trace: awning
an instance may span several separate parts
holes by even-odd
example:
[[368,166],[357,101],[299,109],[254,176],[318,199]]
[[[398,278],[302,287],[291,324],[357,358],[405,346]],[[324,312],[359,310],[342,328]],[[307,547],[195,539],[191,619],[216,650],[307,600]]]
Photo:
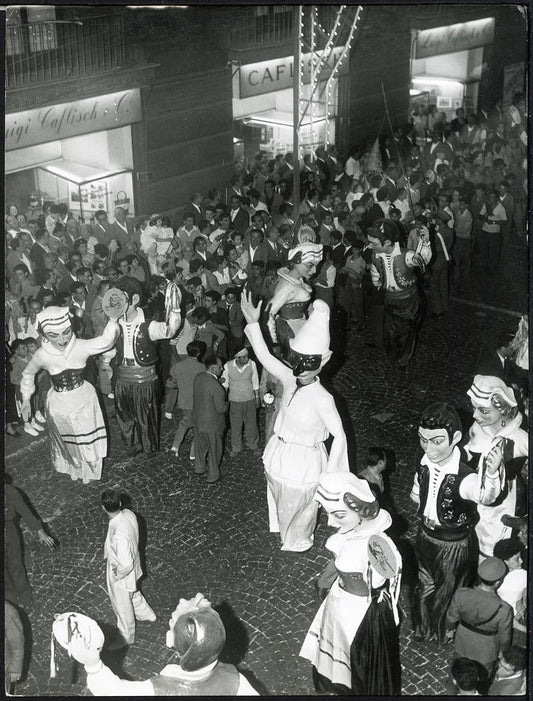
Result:
[[[293,128],[293,112],[271,109],[238,118],[244,125],[270,126],[285,127]],[[313,120],[313,124],[315,124],[326,121],[326,117],[317,115]],[[311,125],[310,115],[306,115],[302,125],[303,127]]]
[[86,165],[60,158],[34,166],[75,184],[81,185],[127,172],[131,172],[131,169],[125,168],[114,170],[106,170]]

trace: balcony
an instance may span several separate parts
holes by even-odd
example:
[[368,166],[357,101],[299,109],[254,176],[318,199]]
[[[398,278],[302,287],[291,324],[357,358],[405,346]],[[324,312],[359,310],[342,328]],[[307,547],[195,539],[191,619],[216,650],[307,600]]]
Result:
[[[269,6],[243,7],[235,10],[229,39],[229,58],[237,60],[242,63],[273,58],[278,56],[293,53],[295,22],[294,6],[282,5]],[[334,26],[340,6],[328,5],[304,6],[302,19],[304,36],[310,37],[311,14],[314,10],[315,28],[315,50],[323,49],[327,39]],[[345,43],[351,24],[344,19],[338,26],[333,45],[340,46]]]
[[128,60],[124,38],[123,17],[119,14],[102,16],[86,17],[81,20],[71,20],[35,23],[23,25],[6,26],[6,89],[12,89],[30,87],[51,82],[88,76],[123,67]]

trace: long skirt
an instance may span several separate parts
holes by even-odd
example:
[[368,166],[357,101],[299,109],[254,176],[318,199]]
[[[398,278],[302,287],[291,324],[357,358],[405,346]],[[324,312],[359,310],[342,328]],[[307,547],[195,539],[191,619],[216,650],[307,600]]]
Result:
[[417,291],[413,290],[412,295],[404,299],[396,299],[387,296],[385,300],[384,313],[384,339],[386,352],[390,362],[394,364],[406,365],[413,355],[421,312],[420,300]]
[[353,695],[379,695],[386,696],[401,695],[401,671],[399,641],[399,631],[395,621],[393,611],[387,594],[381,589],[372,592],[372,601],[353,640],[350,650],[352,682],[351,687]]
[[107,456],[108,445],[106,428],[95,390],[91,384],[85,381],[82,386],[70,391],[58,392],[51,388],[47,395],[46,414],[51,444],[51,460],[56,471],[70,475],[73,480],[82,479],[84,483],[101,478],[103,458]]
[[326,466],[328,457],[323,442],[311,447],[281,441],[275,433],[268,442],[263,455],[267,485],[267,493],[270,528],[270,532],[280,532],[283,550],[302,552],[312,547],[317,518],[318,506],[314,499],[320,475]]
[[417,634],[427,638],[435,635],[437,641],[443,644],[446,637],[446,614],[454,594],[458,588],[471,586],[477,568],[478,552],[477,539],[474,530],[463,540],[448,542],[429,536],[421,527],[415,543],[415,551],[418,562],[418,580],[414,597],[414,617]]
[[310,661],[320,675],[325,677],[335,684],[339,684],[351,689],[352,680],[351,663],[351,645],[370,605],[366,596],[356,596],[347,592],[341,588],[337,578],[332,585],[330,591],[320,607],[310,627],[299,654]]

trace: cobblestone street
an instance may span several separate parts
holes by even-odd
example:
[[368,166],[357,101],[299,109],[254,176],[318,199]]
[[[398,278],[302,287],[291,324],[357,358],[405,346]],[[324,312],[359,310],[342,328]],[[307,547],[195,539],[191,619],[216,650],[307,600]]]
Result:
[[[25,529],[26,563],[34,593],[34,605],[27,611],[31,632],[32,658],[25,680],[17,687],[23,695],[63,696],[84,694],[85,672],[72,679],[72,665],[61,651],[58,677],[49,680],[51,622],[55,613],[78,610],[112,627],[114,619],[106,589],[103,550],[107,521],[99,503],[102,490],[113,487],[128,495],[145,534],[146,575],[141,588],[158,615],[157,623],[139,623],[135,642],[124,660],[113,660],[122,676],[143,680],[160,670],[173,656],[164,644],[168,618],[180,597],[190,598],[200,591],[216,605],[226,623],[228,638],[226,659],[238,664],[260,692],[271,695],[314,694],[309,663],[298,657],[299,649],[319,605],[312,583],[326,564],[325,539],[332,533],[321,514],[313,549],[303,554],[280,552],[278,536],[268,533],[266,489],[261,460],[245,450],[238,459],[230,459],[228,444],[222,466],[223,480],[213,487],[193,474],[188,439],[177,460],[164,452],[171,444],[177,420],[162,420],[162,450],[155,458],[126,456],[112,412],[112,402],[106,400],[110,424],[110,455],[105,462],[102,481],[85,486],[51,470],[47,437],[8,439],[6,465],[15,485],[24,491],[60,546],[50,552]],[[525,274],[510,275],[491,292],[491,281],[485,282],[487,293],[481,296],[482,284],[469,294],[470,303],[461,294],[444,317],[424,324],[413,364],[402,374],[388,366],[381,351],[369,349],[370,333],[348,333],[346,354],[329,384],[345,420],[353,468],[362,464],[369,446],[382,446],[395,451],[396,465],[390,480],[397,509],[407,523],[399,543],[404,560],[401,602],[405,615],[401,625],[402,663],[402,690],[405,695],[443,695],[452,646],[439,651],[434,643],[418,643],[413,640],[409,599],[414,573],[411,545],[417,526],[409,496],[415,466],[421,454],[417,438],[417,420],[427,404],[440,400],[452,403],[467,417],[469,413],[468,389],[481,342],[497,327],[517,326],[519,318],[475,303],[521,312],[526,309]],[[513,252],[524,256],[524,248]]]

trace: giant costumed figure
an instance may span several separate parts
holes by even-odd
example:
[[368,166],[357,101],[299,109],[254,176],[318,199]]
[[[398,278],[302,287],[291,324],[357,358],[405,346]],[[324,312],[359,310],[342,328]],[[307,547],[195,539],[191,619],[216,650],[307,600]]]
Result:
[[[308,550],[313,544],[318,507],[314,497],[320,475],[325,471],[348,471],[347,443],[340,417],[331,394],[321,385],[318,374],[331,357],[329,346],[329,307],[324,301],[316,300],[309,319],[289,342],[289,349],[284,363],[269,352],[259,325],[261,302],[256,308],[252,303],[250,295],[243,295],[241,306],[247,324],[245,332],[258,359],[264,369],[280,380],[283,387],[283,394],[273,433],[264,450],[263,459],[266,477],[270,532],[280,532],[283,550],[298,552]],[[330,435],[334,436],[329,455],[323,443]]]
[[110,319],[101,335],[90,339],[79,339],[74,335],[68,308],[51,306],[38,313],[36,317],[39,331],[43,341],[42,346],[35,353],[24,370],[21,383],[22,405],[22,415],[25,421],[31,412],[30,400],[35,390],[35,376],[43,367],[49,374],[53,385],[47,394],[45,413],[50,436],[52,464],[57,472],[69,474],[72,480],[81,479],[84,484],[101,478],[103,458],[107,456],[108,445],[106,428],[95,389],[83,378],[88,358],[110,350],[118,337],[119,329],[117,321]]

